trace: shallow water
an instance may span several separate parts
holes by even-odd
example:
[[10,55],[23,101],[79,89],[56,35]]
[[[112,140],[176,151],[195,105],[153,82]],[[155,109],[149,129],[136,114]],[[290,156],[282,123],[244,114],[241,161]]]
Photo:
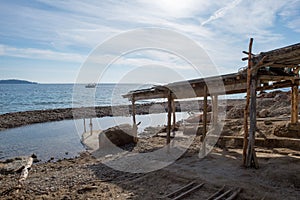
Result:
[[[79,120],[68,120],[36,124],[10,129],[4,131],[0,131],[0,159],[5,159],[18,156],[28,156],[35,153],[40,161],[48,161],[50,158],[58,159],[75,157],[81,152],[85,150],[80,141],[82,133],[84,132],[83,123],[83,119]],[[136,118],[137,122],[142,122],[139,126],[138,132],[142,132],[145,127],[163,125],[167,123],[167,113],[161,113],[163,114],[137,115]],[[104,130],[110,127],[125,123],[132,123],[131,117],[103,117],[103,118],[92,119],[93,130]],[[188,113],[176,113],[177,121],[187,117]],[[89,131],[89,120],[86,120],[87,131]]]

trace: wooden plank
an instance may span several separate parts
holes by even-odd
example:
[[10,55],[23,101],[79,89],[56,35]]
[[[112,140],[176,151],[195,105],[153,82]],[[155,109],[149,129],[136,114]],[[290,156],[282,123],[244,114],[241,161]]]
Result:
[[219,200],[226,196],[233,191],[231,190],[229,190],[223,193],[219,196],[214,199],[215,200]]
[[237,196],[242,190],[243,189],[239,188],[229,197],[225,199],[228,200],[234,200]]
[[253,38],[250,39],[249,48],[248,60],[247,77],[247,88],[246,99],[246,103],[244,111],[244,134],[243,151],[243,164],[246,165],[247,150],[248,142],[248,118],[249,112],[250,94],[250,87],[251,83],[250,78],[251,80],[251,75],[252,61],[251,56],[252,50]]
[[213,200],[216,196],[220,195],[220,193],[224,191],[225,187],[225,184],[223,187],[219,189],[216,193],[212,194],[209,198],[208,196],[208,199],[205,200]]
[[205,183],[200,183],[202,184],[197,185],[189,190],[183,193],[172,199],[173,200],[178,200],[182,198],[192,192],[199,188],[201,188],[204,184]]
[[194,184],[195,184],[195,181],[193,181],[184,186],[174,191],[169,194],[165,195],[167,196],[161,197],[164,198],[171,197],[178,193],[183,191],[188,188]]

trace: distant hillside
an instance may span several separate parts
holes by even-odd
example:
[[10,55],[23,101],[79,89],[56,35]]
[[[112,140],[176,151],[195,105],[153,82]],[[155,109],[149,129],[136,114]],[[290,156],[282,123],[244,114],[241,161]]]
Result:
[[11,79],[7,80],[0,80],[0,84],[38,84],[35,82],[31,82],[23,80]]

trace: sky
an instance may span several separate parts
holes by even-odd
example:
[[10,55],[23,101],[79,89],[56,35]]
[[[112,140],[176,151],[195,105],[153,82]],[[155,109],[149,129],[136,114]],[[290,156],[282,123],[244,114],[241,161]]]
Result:
[[[197,0],[159,0],[155,1],[137,0],[108,0],[104,1],[92,0],[80,1],[62,0],[2,0],[0,6],[0,79],[20,79],[45,83],[73,83],[78,81],[85,65],[91,61],[93,56],[98,59],[102,58],[105,60],[94,62],[96,68],[104,70],[104,74],[97,75],[99,82],[145,82],[158,83],[197,78],[202,76],[237,72],[239,68],[243,67],[247,64],[240,59],[245,56],[242,51],[247,50],[250,37],[254,38],[253,52],[257,53],[293,44],[299,43],[300,23],[300,0],[225,0],[219,1]],[[194,42],[205,51],[199,53],[199,60],[204,61],[197,66],[200,71],[195,69],[187,54],[197,54],[190,45],[185,45],[175,36],[169,35],[163,31],[168,37],[160,37],[149,34],[151,28],[160,29],[179,34]],[[133,46],[132,51],[120,52],[121,45]],[[95,81],[87,75],[79,81],[84,82]],[[136,37],[136,30],[146,30],[147,34],[141,34]],[[165,40],[169,41],[165,48],[157,49]],[[146,46],[142,49],[134,49],[139,42]],[[129,32],[130,39],[117,40]],[[103,47],[107,47],[98,54],[92,53]],[[213,64],[216,70],[207,62],[208,57]],[[176,52],[169,49],[177,49],[183,50]],[[90,69],[90,75],[97,73]],[[119,49],[112,53],[112,49]]]

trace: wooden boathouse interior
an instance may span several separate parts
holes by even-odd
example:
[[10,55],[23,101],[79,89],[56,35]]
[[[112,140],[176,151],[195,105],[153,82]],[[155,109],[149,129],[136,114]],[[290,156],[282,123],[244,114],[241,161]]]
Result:
[[[205,141],[208,123],[208,97],[210,97],[212,102],[212,125],[217,127],[218,121],[218,95],[246,93],[244,114],[243,165],[246,167],[253,167],[258,168],[258,163],[256,157],[255,149],[256,113],[256,104],[257,92],[282,88],[291,88],[291,119],[288,128],[292,130],[300,130],[300,126],[298,116],[299,92],[300,48],[300,43],[269,51],[256,54],[252,52],[253,39],[251,37],[248,50],[243,52],[247,56],[241,60],[248,62],[246,67],[236,73],[227,74],[218,76],[197,79],[171,83],[161,86],[154,86],[150,88],[132,91],[122,97],[127,98],[132,102],[133,127],[137,130],[136,120],[135,103],[140,100],[164,98],[168,100],[167,129],[167,144],[170,144],[170,135],[172,128],[172,118],[175,125],[175,99],[185,99],[199,97],[203,97],[203,126],[202,141],[205,149]],[[189,92],[192,87],[193,93]]]

